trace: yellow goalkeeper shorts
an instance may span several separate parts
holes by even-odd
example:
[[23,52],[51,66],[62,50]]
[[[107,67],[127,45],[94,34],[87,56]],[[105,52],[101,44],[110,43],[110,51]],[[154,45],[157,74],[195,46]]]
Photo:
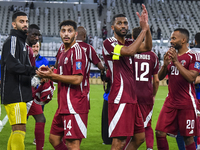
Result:
[[27,120],[27,110],[26,103],[24,102],[21,102],[17,103],[5,104],[4,106],[6,110],[10,125],[21,124],[26,124]]

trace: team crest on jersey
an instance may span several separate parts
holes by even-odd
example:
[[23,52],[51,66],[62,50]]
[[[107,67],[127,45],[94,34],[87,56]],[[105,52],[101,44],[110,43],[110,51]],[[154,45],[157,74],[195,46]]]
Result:
[[200,62],[195,62],[194,68],[199,69],[200,69]]
[[182,66],[185,66],[186,65],[186,61],[184,60],[181,61]]
[[64,61],[64,64],[67,64],[68,60],[67,56]]
[[76,70],[81,70],[82,63],[80,62],[76,62]]

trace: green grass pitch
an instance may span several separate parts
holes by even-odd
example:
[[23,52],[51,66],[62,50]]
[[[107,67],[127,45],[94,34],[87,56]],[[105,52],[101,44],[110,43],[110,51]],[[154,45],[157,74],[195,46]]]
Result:
[[[91,85],[90,97],[91,99],[91,109],[89,113],[88,121],[88,125],[87,138],[82,140],[82,141],[80,149],[83,150],[109,150],[111,146],[109,145],[104,145],[102,144],[103,142],[101,138],[101,117],[103,102],[103,86],[101,85]],[[45,107],[44,113],[46,118],[45,133],[45,139],[44,150],[53,150],[53,148],[49,142],[48,139],[52,120],[54,115],[57,108],[57,91],[55,91],[54,94],[53,100],[48,103]],[[160,86],[156,96],[153,114],[152,126],[154,130],[155,129],[156,124],[159,113],[164,102],[164,100],[168,92],[167,87],[168,86]],[[34,150],[36,149],[35,145],[32,144],[34,137],[34,132],[35,122],[32,116],[28,118],[27,129],[25,141],[25,149],[28,150]],[[8,139],[10,134],[11,128],[8,121],[6,125],[5,125],[0,133],[0,150],[6,150],[6,147]],[[175,138],[169,137],[168,136],[169,149],[178,150],[178,149]],[[3,105],[1,106],[2,110],[2,113],[0,118],[2,121],[6,114],[5,110]],[[145,143],[144,143],[140,146],[139,150],[145,150],[146,148]],[[157,150],[155,137],[154,139],[154,150]]]

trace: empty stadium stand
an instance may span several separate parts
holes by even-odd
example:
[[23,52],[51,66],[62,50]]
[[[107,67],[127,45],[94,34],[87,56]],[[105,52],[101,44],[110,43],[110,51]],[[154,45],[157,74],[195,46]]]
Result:
[[[13,12],[17,10],[24,11],[28,14],[29,20],[29,24],[35,23],[40,27],[43,37],[51,37],[52,39],[48,41],[49,42],[44,41],[41,46],[41,55],[48,56],[55,56],[57,50],[60,44],[59,35],[59,24],[64,20],[69,19],[74,20],[87,29],[87,34],[91,36],[96,38],[101,36],[101,29],[97,28],[97,23],[105,19],[106,19],[106,12],[108,8],[104,7],[104,12],[101,18],[99,18],[98,13],[98,7],[97,3],[83,3],[73,2],[73,0],[68,0],[68,2],[52,1],[33,1],[35,9],[31,9],[25,6],[26,2],[22,2],[12,1],[12,3],[8,1],[0,1],[0,50],[1,50],[3,41],[4,41],[12,28],[12,19],[11,19]],[[183,27],[189,30],[190,34],[190,40],[193,40],[195,33],[199,32],[200,26],[200,15],[199,11],[200,5],[200,1],[182,1],[171,0],[167,1],[160,1],[155,3],[149,4],[145,4],[147,8],[149,15],[149,24],[153,26],[155,32],[159,26],[161,29],[162,35],[162,39],[168,40],[173,30],[178,27]],[[141,12],[142,8],[140,3],[135,3],[127,2],[127,0],[115,0],[115,7],[111,6],[108,10],[112,11],[111,12],[111,18],[116,14],[121,13],[125,13],[129,20],[129,29],[139,26],[139,20],[135,12]],[[108,35],[110,35],[110,23],[107,22]],[[9,10],[13,4],[14,11]],[[153,38],[156,39],[156,33],[153,33]],[[101,49],[98,44],[97,48]],[[101,27],[103,24],[101,22]]]

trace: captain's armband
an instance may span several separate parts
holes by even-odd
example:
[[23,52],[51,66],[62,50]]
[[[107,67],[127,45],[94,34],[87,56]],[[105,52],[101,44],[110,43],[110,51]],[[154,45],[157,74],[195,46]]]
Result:
[[122,56],[120,55],[121,47],[122,49],[123,45],[116,45],[114,49],[113,55],[112,58],[114,60],[119,60],[119,56]]

